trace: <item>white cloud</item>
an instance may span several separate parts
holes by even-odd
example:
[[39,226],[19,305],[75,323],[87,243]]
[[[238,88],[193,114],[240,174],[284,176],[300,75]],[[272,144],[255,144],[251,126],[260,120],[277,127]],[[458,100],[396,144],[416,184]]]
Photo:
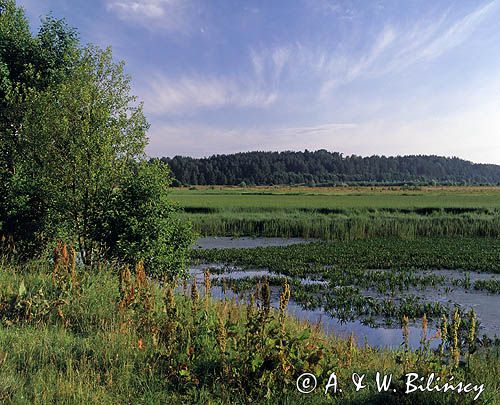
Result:
[[253,68],[253,72],[260,83],[265,84],[270,87],[276,86],[279,82],[284,70],[287,66],[291,56],[292,56],[292,46],[277,46],[279,47],[267,48],[258,50],[254,49],[250,49],[250,61]]
[[427,21],[419,21],[410,29],[401,29],[398,35],[398,39],[391,58],[384,61],[386,67],[379,67],[379,72],[384,73],[401,70],[421,61],[430,61],[461,45],[479,28],[486,18],[491,17],[494,12],[498,10],[499,1],[495,0],[480,6],[476,9],[463,17],[454,22],[449,22],[449,14],[448,12],[431,22]]
[[147,84],[140,90],[140,95],[145,102],[145,110],[149,113],[154,115],[171,114],[188,114],[200,109],[214,109],[224,107],[240,107],[263,108],[275,103],[278,94],[259,87],[255,82],[219,77],[194,76],[170,77],[160,74],[156,74],[151,76]]
[[466,40],[483,21],[488,16],[496,9],[499,3],[495,0],[480,7],[458,21],[429,43],[424,46],[420,51],[420,57],[428,59],[436,58],[449,49],[456,47]]
[[161,29],[169,31],[186,32],[192,30],[191,21],[194,16],[194,11],[192,5],[189,0],[107,0],[106,6],[107,10],[116,14],[119,19],[132,23],[138,24],[148,29]]

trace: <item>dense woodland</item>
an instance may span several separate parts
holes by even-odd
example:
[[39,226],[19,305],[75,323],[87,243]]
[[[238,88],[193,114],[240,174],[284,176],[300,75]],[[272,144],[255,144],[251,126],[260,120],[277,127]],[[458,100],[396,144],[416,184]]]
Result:
[[173,158],[161,158],[168,163],[179,185],[264,185],[293,184],[320,185],[337,185],[345,183],[371,183],[466,184],[500,184],[500,165],[486,164],[477,164],[454,157],[450,158],[435,156],[401,156],[393,157],[377,156],[363,157],[354,155],[346,157],[341,153],[322,150],[305,152],[286,151],[282,152],[250,152],[225,155],[216,155],[206,158],[196,158],[177,156]]

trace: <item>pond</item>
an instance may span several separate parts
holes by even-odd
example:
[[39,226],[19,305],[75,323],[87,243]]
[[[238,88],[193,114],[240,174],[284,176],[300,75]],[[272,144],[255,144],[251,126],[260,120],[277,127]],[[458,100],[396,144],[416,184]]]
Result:
[[305,243],[317,241],[313,239],[293,238],[283,238],[271,237],[267,238],[261,237],[201,237],[196,242],[193,249],[233,248],[251,248],[260,247],[283,246],[287,246],[295,244]]
[[[409,296],[416,297],[424,302],[440,303],[451,309],[456,306],[466,312],[473,307],[480,323],[479,335],[486,335],[491,338],[500,335],[500,317],[497,316],[500,303],[500,295],[472,289],[464,287],[464,279],[471,283],[477,280],[500,280],[500,274],[477,273],[460,270],[438,270],[415,271],[417,275],[428,276],[435,275],[441,279],[440,285],[430,287],[420,288],[411,287],[406,291],[397,293],[393,299],[397,301]],[[368,323],[361,318],[353,320],[340,320],[320,307],[314,308],[306,308],[292,299],[287,309],[289,314],[301,320],[305,320],[314,325],[318,325],[327,333],[342,337],[355,336],[357,343],[361,345],[365,342],[373,347],[399,347],[403,341],[402,331],[396,321],[391,324],[382,317],[376,317]],[[191,265],[190,274],[195,277],[200,285],[204,283],[203,271],[209,267],[212,281],[212,297],[219,299],[226,298],[247,301],[249,292],[237,294],[228,287],[223,293],[222,281],[283,277],[283,275],[264,269],[251,269],[217,263]],[[300,239],[264,238],[202,238],[198,244],[199,248],[233,248],[265,246],[284,246],[297,243],[305,243]],[[410,324],[409,340],[412,347],[419,347],[422,333],[419,320]],[[327,281],[310,277],[302,278],[293,278],[302,285],[318,284],[327,291],[331,291],[337,287]],[[271,286],[271,305],[278,309],[281,286]],[[361,289],[362,294],[376,299],[387,298],[389,294],[383,294],[371,289]],[[436,347],[440,342],[439,338],[430,342],[430,347]],[[437,332],[431,325],[428,332],[428,338]],[[390,271],[373,269],[369,271]]]

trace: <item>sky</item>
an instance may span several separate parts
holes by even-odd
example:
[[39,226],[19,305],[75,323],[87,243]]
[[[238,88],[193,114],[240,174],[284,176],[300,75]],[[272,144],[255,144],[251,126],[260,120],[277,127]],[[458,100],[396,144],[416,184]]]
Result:
[[456,156],[475,162],[500,164],[500,0],[261,0],[17,0],[24,8],[35,32],[44,14],[64,17],[70,25],[77,28],[82,42],[112,47],[115,59],[126,61],[126,70],[132,77],[133,91],[144,103],[144,110],[150,123],[148,153],[153,156],[171,156],[180,155],[198,157],[252,150],[311,150],[324,149],[363,156],[425,154]]

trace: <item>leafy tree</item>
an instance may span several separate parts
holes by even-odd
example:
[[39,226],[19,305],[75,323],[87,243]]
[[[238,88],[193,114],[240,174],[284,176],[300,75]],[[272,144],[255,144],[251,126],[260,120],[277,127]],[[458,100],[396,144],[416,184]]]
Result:
[[38,35],[33,37],[29,29],[29,25],[22,9],[17,7],[13,0],[0,0],[0,225],[3,233],[13,236],[17,240],[25,240],[25,247],[34,244],[33,235],[40,230],[44,215],[41,209],[37,186],[29,177],[24,176],[19,164],[25,159],[20,150],[22,142],[21,135],[23,122],[26,112],[28,98],[67,77],[76,63],[78,54],[76,32],[67,26],[64,21],[48,17],[42,22]]
[[[132,262],[143,259],[151,271],[175,273],[183,269],[192,237],[190,229],[176,219],[174,206],[166,199],[170,180],[168,166],[157,163],[148,163],[144,150],[147,141],[146,132],[149,126],[143,113],[142,106],[130,92],[130,79],[124,72],[124,62],[114,63],[110,49],[103,50],[94,46],[80,47],[73,30],[67,28],[63,21],[47,18],[37,36],[32,38],[23,14],[12,1],[0,1],[0,35],[8,40],[8,46],[0,52],[4,68],[5,112],[1,117],[2,148],[1,163],[3,198],[0,210],[2,233],[12,235],[29,254],[39,253],[56,240],[70,241],[78,247],[82,261],[91,266],[104,258]],[[17,41],[14,31],[23,28]],[[20,65],[26,70],[16,73]]]

